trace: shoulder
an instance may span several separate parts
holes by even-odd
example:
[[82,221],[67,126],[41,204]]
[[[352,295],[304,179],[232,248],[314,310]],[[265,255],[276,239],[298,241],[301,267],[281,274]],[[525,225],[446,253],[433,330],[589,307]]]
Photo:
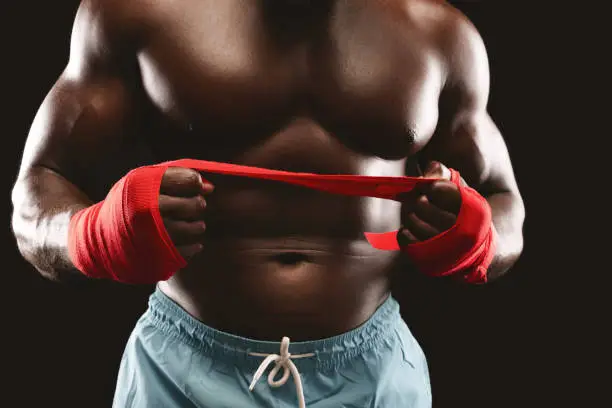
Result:
[[116,63],[128,58],[132,58],[139,39],[141,15],[143,0],[128,1],[120,0],[82,0],[76,12],[72,29],[70,51],[70,62],[69,66],[79,71],[86,66],[106,65],[110,62]]
[[447,2],[443,0],[394,0],[396,7],[400,8],[408,19],[425,33],[426,33],[441,46],[447,46],[457,45],[462,42],[466,42],[470,45],[477,46],[482,43],[482,39],[477,29],[467,16],[458,9]]
[[444,64],[447,77],[448,86],[455,86],[468,85],[482,89],[489,89],[489,64],[488,55],[485,43],[479,31],[468,17],[452,6],[446,5],[435,29],[435,44]]
[[73,36],[78,36],[96,41],[105,42],[124,42],[135,35],[142,26],[144,21],[149,13],[148,3],[153,0],[133,0],[129,1],[121,0],[82,0],[78,8],[75,19],[73,32]]
[[446,1],[442,0],[394,0],[393,3],[400,7],[409,22],[426,38],[430,48],[436,54],[443,65],[449,81],[454,82],[462,79],[472,81],[474,77],[483,79],[488,78],[488,59],[486,47],[482,37],[478,30],[466,15]]
[[125,5],[131,2],[125,2],[118,0],[82,0],[79,5],[75,19],[75,30],[88,30],[110,32],[117,30],[124,22],[126,11],[130,8]]

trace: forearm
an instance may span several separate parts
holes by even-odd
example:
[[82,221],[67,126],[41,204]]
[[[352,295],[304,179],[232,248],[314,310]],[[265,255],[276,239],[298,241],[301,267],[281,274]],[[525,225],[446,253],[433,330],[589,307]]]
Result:
[[12,227],[20,253],[30,263],[44,276],[50,279],[59,280],[67,276],[78,273],[70,259],[67,248],[69,224],[73,214],[91,205],[91,200],[74,185],[57,173],[47,168],[34,168],[19,178],[14,187],[12,195],[13,206]]
[[522,231],[525,214],[524,205],[522,200],[518,194],[509,192],[492,194],[486,197],[492,211],[493,224],[496,235],[496,250],[494,258],[488,270],[488,277],[489,281],[495,280],[505,274],[516,262],[520,256],[523,248],[523,235]]

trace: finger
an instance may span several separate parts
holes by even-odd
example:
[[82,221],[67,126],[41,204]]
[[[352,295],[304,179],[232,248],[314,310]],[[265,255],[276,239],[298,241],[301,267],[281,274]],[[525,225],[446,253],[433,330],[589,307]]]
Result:
[[456,215],[444,210],[429,202],[428,198],[426,196],[422,196],[416,201],[414,213],[417,217],[433,227],[441,231],[449,230],[456,222]]
[[431,185],[426,194],[429,201],[430,202],[441,209],[452,213],[453,214],[458,214],[462,203],[461,194],[458,187],[450,182],[443,181],[439,182],[436,182]]
[[429,178],[437,178],[445,180],[451,180],[451,172],[446,166],[441,163],[437,161],[432,161],[427,164],[422,176]]
[[178,251],[185,260],[189,260],[200,252],[201,252],[203,248],[203,244],[197,243],[199,244],[186,245],[177,247]]
[[203,221],[193,222],[169,220],[164,220],[164,225],[175,246],[193,245],[199,243],[202,239],[206,230],[206,226]]
[[402,204],[401,209],[403,213],[409,213],[414,211],[417,201],[423,194],[422,188],[417,187],[412,190],[408,192],[399,194],[397,198]]
[[419,242],[419,239],[407,229],[403,227],[402,227],[398,233],[397,237],[399,245],[403,246]]
[[207,204],[205,199],[200,195],[188,198],[163,195],[160,195],[158,200],[160,212],[162,217],[177,220],[183,220],[190,221],[201,220],[204,214]]
[[420,241],[424,241],[434,237],[442,232],[416,216],[417,215],[413,213],[408,215],[404,221],[404,228],[410,231],[414,237],[416,237]]
[[176,167],[169,167],[163,175],[160,190],[160,194],[184,197],[190,197],[199,194],[205,194],[209,193],[213,190],[213,186],[209,182],[205,182],[199,172],[191,169]]

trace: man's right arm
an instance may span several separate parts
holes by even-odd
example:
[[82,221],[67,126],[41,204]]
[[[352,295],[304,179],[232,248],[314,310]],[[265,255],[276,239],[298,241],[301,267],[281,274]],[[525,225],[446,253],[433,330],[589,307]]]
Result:
[[69,257],[67,248],[69,223],[73,214],[91,205],[92,201],[85,192],[93,167],[105,160],[112,160],[113,149],[118,149],[136,119],[134,97],[129,81],[134,64],[126,49],[127,42],[115,21],[117,14],[111,5],[121,2],[98,0],[85,0],[78,10],[72,34],[69,63],[43,102],[34,120],[26,141],[19,173],[12,193],[13,211],[12,226],[21,254],[45,277],[56,280],[77,272]]

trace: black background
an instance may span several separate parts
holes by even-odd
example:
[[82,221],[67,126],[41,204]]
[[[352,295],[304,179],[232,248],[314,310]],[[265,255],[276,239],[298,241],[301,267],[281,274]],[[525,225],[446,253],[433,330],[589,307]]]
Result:
[[[589,319],[570,319],[568,306],[576,292],[566,290],[566,274],[581,267],[557,241],[568,229],[557,230],[560,211],[556,201],[554,181],[547,163],[562,153],[558,139],[566,136],[568,121],[556,107],[569,99],[570,86],[559,92],[558,80],[564,65],[557,65],[557,29],[527,2],[504,1],[456,1],[456,5],[468,15],[480,31],[489,50],[492,78],[490,111],[505,136],[527,209],[524,254],[509,275],[496,283],[479,288],[460,288],[413,277],[405,281],[410,288],[401,300],[405,317],[429,358],[435,408],[468,407],[569,407],[576,396],[585,399],[591,392],[577,385],[584,373],[571,368],[572,363],[585,357],[576,351],[572,336]],[[9,378],[4,397],[15,402],[1,406],[109,407],[122,351],[134,323],[144,310],[151,287],[131,287],[99,282],[71,286],[44,281],[19,255],[8,227],[1,253],[6,261],[2,278],[4,318],[0,330],[5,356],[2,370]],[[15,177],[28,128],[41,101],[66,64],[71,26],[78,1],[4,2],[2,34],[3,122],[2,148],[6,226],[10,226],[10,189]]]

